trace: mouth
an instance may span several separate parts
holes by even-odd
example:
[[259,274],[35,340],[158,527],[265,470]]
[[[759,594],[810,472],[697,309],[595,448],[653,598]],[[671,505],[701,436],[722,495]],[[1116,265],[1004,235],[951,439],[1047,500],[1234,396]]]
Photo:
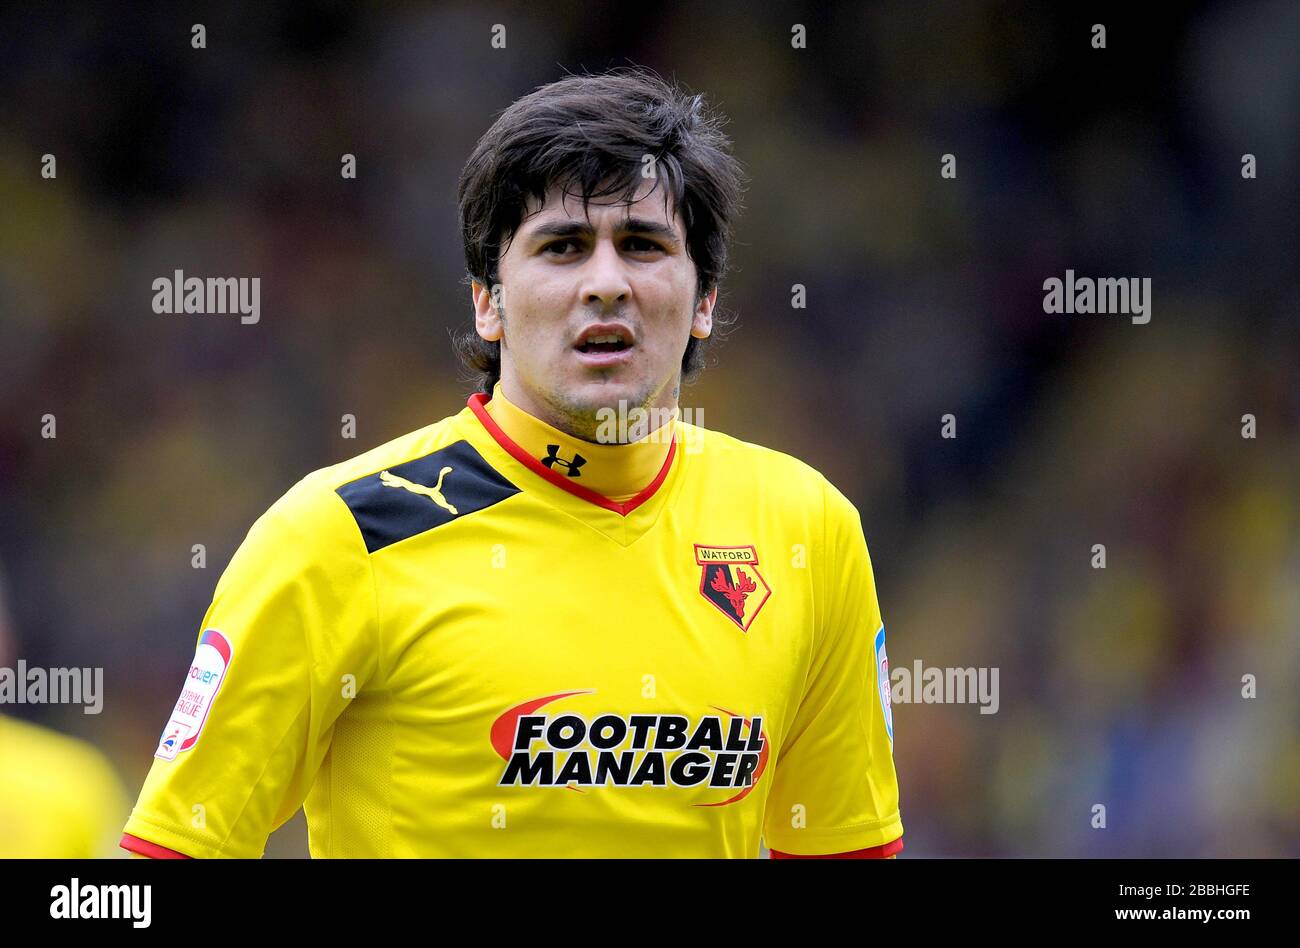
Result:
[[595,367],[611,366],[623,363],[629,360],[635,347],[635,339],[630,329],[621,323],[589,325],[580,335],[572,347],[583,363]]

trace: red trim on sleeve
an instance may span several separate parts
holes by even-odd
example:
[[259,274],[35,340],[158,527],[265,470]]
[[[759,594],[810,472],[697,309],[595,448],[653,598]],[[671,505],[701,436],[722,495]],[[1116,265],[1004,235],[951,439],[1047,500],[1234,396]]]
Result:
[[775,850],[770,850],[770,856],[774,859],[782,858],[813,859],[840,859],[853,858],[857,859],[886,858],[903,850],[903,839],[900,837],[892,842],[875,847],[846,852],[818,855],[801,855],[782,852]]
[[523,448],[508,437],[484,407],[490,399],[487,394],[480,392],[470,396],[467,405],[498,444],[519,462],[544,479],[558,487],[588,502],[625,517],[653,496],[668,475],[676,450],[676,433],[675,428],[664,463],[654,480],[637,494],[625,502],[613,501],[581,485],[573,484],[570,479],[557,473],[543,465]]
[[156,859],[190,859],[191,857],[130,834],[123,833],[119,846],[125,850]]

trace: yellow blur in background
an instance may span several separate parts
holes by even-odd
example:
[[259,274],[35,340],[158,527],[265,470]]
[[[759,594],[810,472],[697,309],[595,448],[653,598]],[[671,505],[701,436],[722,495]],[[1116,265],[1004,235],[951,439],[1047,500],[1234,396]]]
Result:
[[117,844],[130,807],[122,785],[106,757],[89,743],[0,713],[0,858],[115,858],[123,855]]

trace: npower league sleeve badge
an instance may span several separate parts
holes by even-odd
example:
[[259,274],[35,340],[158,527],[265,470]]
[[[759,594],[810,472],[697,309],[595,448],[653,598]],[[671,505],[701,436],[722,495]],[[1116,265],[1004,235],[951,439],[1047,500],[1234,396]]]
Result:
[[232,653],[230,642],[219,630],[209,629],[203,632],[181,693],[161,738],[155,757],[167,760],[175,759],[180,752],[190,749],[196,742],[231,661]]

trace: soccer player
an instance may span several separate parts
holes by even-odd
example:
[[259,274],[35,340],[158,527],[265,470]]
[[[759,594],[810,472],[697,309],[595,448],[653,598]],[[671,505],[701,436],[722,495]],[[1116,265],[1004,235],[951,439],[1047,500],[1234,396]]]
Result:
[[270,833],[304,805],[313,856],[758,857],[763,841],[774,855],[888,857],[902,849],[884,632],[861,522],[853,505],[819,473],[797,459],[683,421],[678,386],[700,367],[744,182],[727,139],[701,101],[640,70],[627,69],[547,84],[508,107],[479,142],[461,175],[459,205],[475,322],[460,347],[482,384],[459,413],[300,480],[256,522],[221,578],[199,633],[195,657],[121,844],[148,857],[259,857]]

